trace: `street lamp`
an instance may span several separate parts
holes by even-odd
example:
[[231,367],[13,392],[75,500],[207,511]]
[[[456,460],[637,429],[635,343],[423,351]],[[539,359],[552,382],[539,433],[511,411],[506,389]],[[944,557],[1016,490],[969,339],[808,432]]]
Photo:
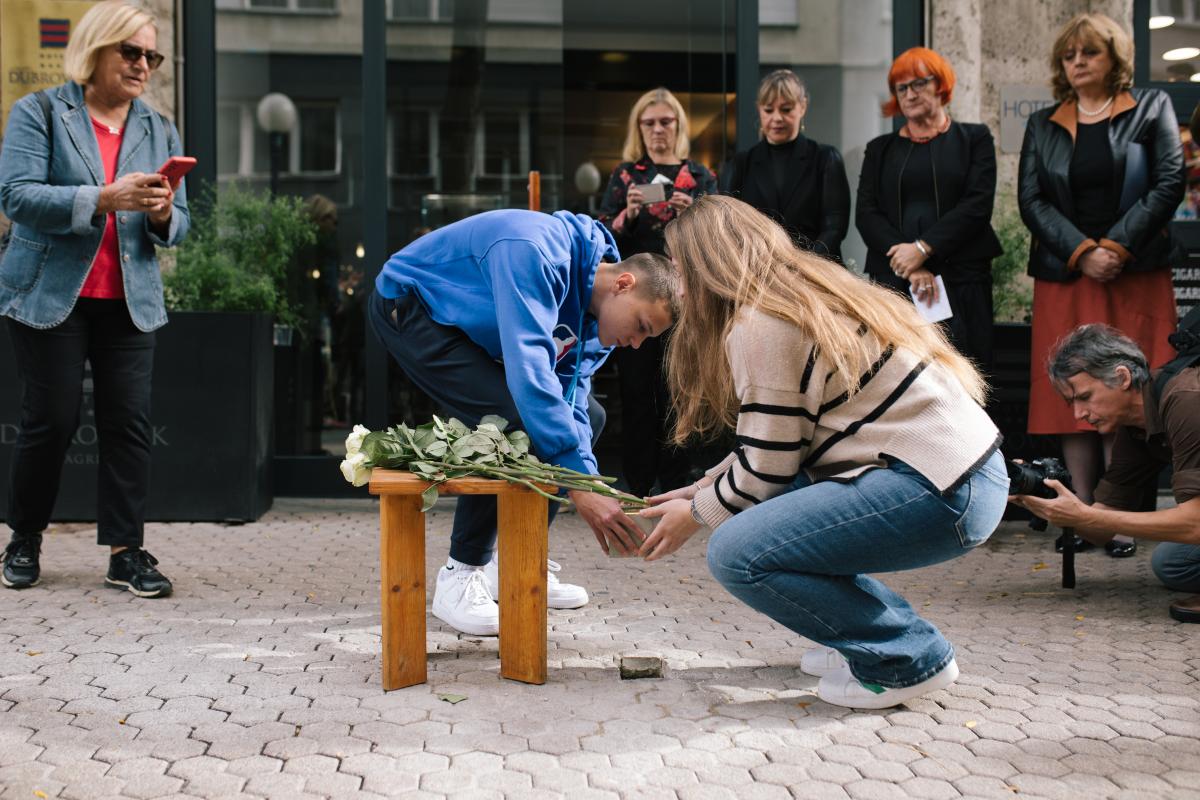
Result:
[[286,94],[274,92],[264,96],[257,105],[256,115],[259,126],[269,135],[270,151],[270,191],[273,196],[278,193],[278,175],[282,165],[285,136],[292,130],[296,123],[297,113],[294,103]]

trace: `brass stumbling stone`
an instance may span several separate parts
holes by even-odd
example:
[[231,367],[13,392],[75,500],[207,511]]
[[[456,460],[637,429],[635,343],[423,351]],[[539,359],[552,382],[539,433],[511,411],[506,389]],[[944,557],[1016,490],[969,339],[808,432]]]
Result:
[[[502,678],[543,685],[546,678],[547,648],[547,608],[548,500],[529,489],[506,481],[477,478],[459,478],[446,481],[438,487],[439,495],[495,495],[497,503],[500,632],[499,643]],[[427,682],[425,524],[421,495],[432,484],[407,471],[374,469],[368,489],[380,498],[381,552],[382,682],[385,691]],[[552,492],[554,487],[539,487]]]

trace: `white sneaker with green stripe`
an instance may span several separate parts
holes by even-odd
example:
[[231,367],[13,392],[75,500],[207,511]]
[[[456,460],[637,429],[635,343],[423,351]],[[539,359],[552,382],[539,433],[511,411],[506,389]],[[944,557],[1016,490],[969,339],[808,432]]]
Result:
[[956,661],[952,659],[943,670],[924,681],[911,686],[900,688],[887,688],[874,683],[863,682],[854,677],[848,666],[833,674],[822,677],[818,684],[817,693],[820,699],[830,704],[857,709],[881,709],[896,706],[931,692],[947,687],[957,679],[959,672]]

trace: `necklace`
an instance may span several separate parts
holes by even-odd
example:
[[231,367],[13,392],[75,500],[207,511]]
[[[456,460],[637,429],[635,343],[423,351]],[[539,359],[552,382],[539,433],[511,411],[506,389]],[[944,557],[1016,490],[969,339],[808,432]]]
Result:
[[1113,102],[1116,96],[1111,96],[1102,106],[1095,110],[1089,110],[1084,108],[1081,102],[1077,100],[1077,107],[1079,112],[1087,116],[1096,116],[1106,111]]

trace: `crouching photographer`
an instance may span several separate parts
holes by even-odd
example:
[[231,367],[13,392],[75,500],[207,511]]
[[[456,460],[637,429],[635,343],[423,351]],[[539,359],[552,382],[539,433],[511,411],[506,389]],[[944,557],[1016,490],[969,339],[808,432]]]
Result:
[[[1095,504],[1086,505],[1059,480],[1047,478],[1044,485],[1054,492],[1050,498],[1027,494],[1012,495],[1009,501],[1062,528],[1074,528],[1079,535],[1098,545],[1120,534],[1162,542],[1153,553],[1152,563],[1155,574],[1170,590],[1200,593],[1200,366],[1178,358],[1152,376],[1144,354],[1132,340],[1108,325],[1081,325],[1058,343],[1047,364],[1051,382],[1072,408],[1075,418],[1088,421],[1102,434],[1115,433],[1111,463],[1095,491]],[[1172,488],[1176,507],[1154,511],[1137,511],[1144,486],[1168,465],[1172,467]],[[1171,603],[1170,616],[1182,622],[1200,622],[1200,594]]]

